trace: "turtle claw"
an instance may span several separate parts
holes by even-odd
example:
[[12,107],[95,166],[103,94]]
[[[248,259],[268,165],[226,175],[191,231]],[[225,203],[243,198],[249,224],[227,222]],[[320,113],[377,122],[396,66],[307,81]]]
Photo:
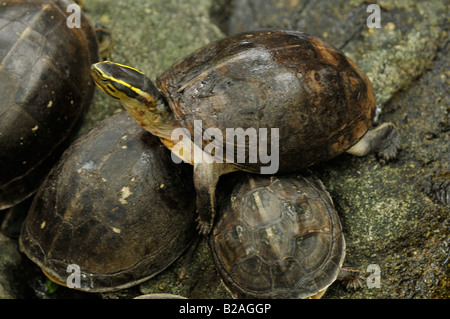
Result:
[[366,277],[364,275],[360,274],[353,276],[349,276],[346,283],[346,288],[350,290],[351,289],[355,290],[363,288],[366,281]]
[[197,217],[196,220],[197,224],[196,229],[199,233],[201,235],[207,236],[210,232],[212,228],[212,227],[211,223],[207,223],[203,221],[200,217]]
[[199,222],[197,226],[197,230],[199,231],[199,234],[206,236],[210,233],[211,229],[212,228],[210,224],[199,221]]
[[400,143],[399,135],[394,124],[392,123],[384,123],[374,129],[370,130],[362,137],[360,141],[350,148],[347,152],[354,155],[360,156],[364,156],[371,153],[376,153],[377,155],[382,161],[387,162],[395,158],[401,148]]
[[401,147],[400,145],[400,141],[398,131],[394,128],[396,127],[392,125],[392,129],[388,132],[386,137],[385,138],[385,142],[384,144],[377,153],[378,156],[382,159],[387,162],[397,157],[397,154]]
[[342,268],[338,276],[338,279],[344,281],[347,289],[351,289],[355,290],[359,289],[363,287],[367,279],[360,271],[354,269],[348,268]]

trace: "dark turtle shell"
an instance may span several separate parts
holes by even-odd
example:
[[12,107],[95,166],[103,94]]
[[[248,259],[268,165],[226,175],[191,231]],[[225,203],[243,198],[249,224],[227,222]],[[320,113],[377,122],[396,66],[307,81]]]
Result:
[[22,0],[6,0],[1,2],[0,19],[0,210],[9,207],[33,194],[64,148],[63,144],[74,132],[94,93],[94,86],[90,76],[90,65],[98,60],[98,47],[93,26],[85,15],[81,13],[81,28],[69,28],[66,23],[69,15],[67,8],[71,1],[57,0],[53,1],[47,0],[26,1]]
[[81,290],[94,292],[115,290],[131,286],[151,277],[166,268],[188,247],[195,235],[195,192],[192,180],[192,169],[188,164],[173,164],[168,150],[161,143],[158,138],[143,130],[127,113],[123,112],[106,120],[69,147],[49,174],[37,193],[23,227],[20,239],[21,250],[43,270],[54,281],[64,284],[71,273],[66,270],[69,264],[79,265],[81,273]]
[[341,224],[330,197],[320,180],[313,176],[282,175],[278,176],[254,175],[241,173],[240,177],[227,177],[221,187],[222,200],[218,205],[219,219],[211,234],[209,241],[215,264],[223,281],[234,297],[242,298],[306,298],[319,294],[335,281],[342,265],[345,254],[345,244]]
[[[256,128],[279,129],[279,173],[294,171],[321,161],[327,160],[345,151],[357,142],[371,126],[375,108],[375,99],[371,83],[355,64],[342,53],[319,39],[299,31],[263,30],[234,35],[203,47],[173,66],[158,77],[157,83],[179,122],[194,136],[194,120],[201,120],[203,131],[195,133],[202,135],[207,128],[219,128],[226,141],[226,128]],[[261,161],[253,164],[248,160],[249,143],[242,145],[236,144],[236,149],[245,148],[246,163],[236,163],[236,159],[229,159],[240,169],[260,173]],[[211,141],[204,139],[204,145]],[[270,144],[267,148],[270,154]]]

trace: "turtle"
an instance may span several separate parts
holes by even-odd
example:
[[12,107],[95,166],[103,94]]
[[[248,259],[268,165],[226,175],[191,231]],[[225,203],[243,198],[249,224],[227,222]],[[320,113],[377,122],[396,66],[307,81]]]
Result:
[[[69,27],[67,23],[70,13],[67,8],[74,2],[65,0],[38,0],[34,1],[16,0],[6,0],[2,2],[0,13],[0,202],[0,210],[14,206],[32,195],[75,134],[92,99],[95,87],[91,78],[89,70],[91,64],[101,60],[99,46],[96,35],[96,26],[80,11],[80,28]],[[102,28],[102,40],[110,44],[107,30]]]
[[376,107],[376,103],[372,85],[367,76],[347,57],[341,52],[317,37],[296,30],[259,30],[235,34],[202,47],[175,64],[157,77],[156,85],[140,71],[130,66],[110,61],[93,64],[90,70],[94,80],[101,90],[120,103],[136,120],[140,125],[153,134],[159,136],[163,143],[178,157],[194,165],[194,183],[196,187],[200,232],[207,235],[213,226],[215,213],[215,189],[220,176],[235,171],[265,174],[284,174],[299,171],[316,163],[329,160],[344,152],[361,156],[376,152],[384,160],[395,158],[400,147],[398,133],[393,123],[383,123],[372,128]]
[[310,170],[301,174],[275,175],[262,175],[246,173],[236,173],[242,176],[229,176],[218,187],[219,198],[217,206],[218,220],[210,234],[208,241],[216,268],[223,282],[234,298],[263,298],[267,299],[284,298],[321,298],[331,284],[337,279],[347,280],[348,286],[361,287],[364,276],[356,270],[343,267],[346,245],[341,223],[330,196],[321,181]]
[[[88,292],[108,292],[130,287],[156,275],[175,261],[190,245],[198,235],[196,231],[195,192],[191,167],[187,164],[179,165],[172,162],[169,150],[153,135],[144,130],[124,111],[106,119],[76,141],[64,152],[58,163],[54,166],[34,197],[30,210],[23,225],[19,240],[19,247],[24,254],[41,268],[46,275],[54,282]],[[77,268],[80,280],[78,285],[72,274],[76,274]]]

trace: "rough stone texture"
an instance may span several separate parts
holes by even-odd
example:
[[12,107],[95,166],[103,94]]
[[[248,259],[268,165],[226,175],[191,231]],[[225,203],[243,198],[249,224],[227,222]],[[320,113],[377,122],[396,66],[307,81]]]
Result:
[[[115,48],[110,59],[140,68],[153,78],[174,62],[204,44],[228,34],[245,30],[270,27],[299,29],[320,37],[347,53],[372,79],[381,113],[380,121],[393,121],[400,131],[403,150],[395,161],[382,164],[373,154],[360,159],[346,154],[314,168],[332,195],[343,224],[348,249],[346,263],[364,272],[370,264],[377,264],[381,271],[381,288],[348,290],[340,282],[331,286],[324,298],[450,298],[449,267],[450,246],[449,231],[450,176],[449,169],[449,67],[447,2],[442,0],[423,2],[409,0],[377,1],[381,8],[381,29],[369,29],[366,25],[368,2],[361,0],[346,1],[256,0],[207,0],[183,1],[179,0],[137,1],[124,1],[86,0],[85,9],[89,15],[112,30],[115,38]],[[102,298],[127,298],[146,293],[174,293],[193,298],[230,298],[214,268],[207,245],[203,240],[187,266],[187,278],[179,283],[178,275],[185,259],[181,259],[158,276],[140,286],[113,294],[103,294]],[[122,108],[97,90],[83,133],[100,120]],[[55,294],[68,294],[72,292],[66,288],[58,288]],[[48,297],[48,291],[39,295],[44,298]],[[81,297],[92,297],[85,293]]]
[[24,275],[24,271],[23,262],[24,256],[19,253],[17,241],[11,239],[0,233],[0,299],[7,299],[24,298],[26,295],[26,288],[24,282],[20,280],[20,277]]

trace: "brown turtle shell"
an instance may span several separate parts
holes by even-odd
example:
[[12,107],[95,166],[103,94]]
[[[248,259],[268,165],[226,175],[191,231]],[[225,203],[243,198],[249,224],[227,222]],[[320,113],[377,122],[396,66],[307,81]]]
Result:
[[99,59],[98,46],[93,25],[81,11],[81,28],[69,28],[66,21],[71,12],[67,12],[68,6],[73,1],[59,0],[38,0],[34,1],[16,0],[5,0],[1,3],[0,18],[0,209],[11,207],[34,193],[41,182],[65,147],[69,137],[74,135],[76,129],[93,96],[94,85],[90,75],[90,65]]
[[186,164],[178,165],[172,162],[169,150],[161,144],[160,140],[140,127],[127,113],[123,112],[107,119],[69,147],[52,170],[35,196],[22,230],[19,243],[22,251],[32,260],[53,280],[65,285],[69,276],[68,265],[79,265],[81,279],[79,289],[92,292],[110,291],[132,286],[160,272],[176,260],[190,244],[195,235],[195,192],[192,180],[192,168]]
[[240,173],[227,176],[220,188],[221,200],[218,206],[219,219],[211,234],[209,241],[215,264],[224,283],[234,297],[241,298],[306,298],[321,293],[336,280],[345,256],[345,243],[340,221],[331,199],[320,180],[313,176],[282,175],[272,176]]
[[[336,156],[355,144],[371,126],[375,109],[375,99],[371,83],[358,67],[341,52],[316,37],[297,31],[263,30],[234,35],[205,46],[174,65],[158,77],[157,83],[179,122],[194,136],[194,120],[201,120],[203,131],[208,128],[219,128],[226,141],[226,128],[256,128],[279,129],[279,154],[280,162],[279,173],[293,171]],[[261,165],[259,161],[253,164],[248,161],[248,143],[242,147],[246,147],[246,162],[234,164],[241,169],[259,173]],[[203,140],[204,145],[210,142]]]

